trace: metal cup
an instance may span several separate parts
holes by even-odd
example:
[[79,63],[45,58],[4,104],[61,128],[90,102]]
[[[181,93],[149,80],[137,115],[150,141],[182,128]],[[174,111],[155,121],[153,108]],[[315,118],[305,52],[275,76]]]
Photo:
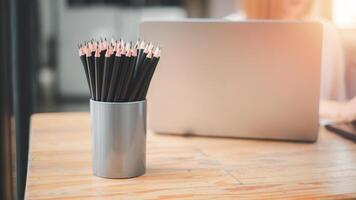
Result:
[[139,176],[145,173],[146,139],[146,100],[134,102],[103,102],[91,100],[90,101],[92,132],[93,169],[94,175],[107,178],[127,178]]

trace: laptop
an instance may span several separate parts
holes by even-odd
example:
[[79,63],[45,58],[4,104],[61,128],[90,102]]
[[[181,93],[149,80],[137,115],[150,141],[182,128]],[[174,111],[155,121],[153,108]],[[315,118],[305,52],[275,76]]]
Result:
[[316,22],[254,21],[237,22],[225,21],[209,21],[194,20],[190,21],[147,21],[140,24],[140,36],[147,40],[159,43],[163,50],[160,62],[157,68],[151,84],[147,100],[148,104],[148,127],[155,132],[161,133],[212,136],[303,141],[316,141],[319,127],[318,122],[320,75],[322,38],[322,25]]

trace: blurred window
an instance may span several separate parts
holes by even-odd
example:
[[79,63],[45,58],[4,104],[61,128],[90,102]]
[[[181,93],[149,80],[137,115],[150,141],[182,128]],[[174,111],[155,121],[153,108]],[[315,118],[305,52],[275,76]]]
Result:
[[334,0],[333,3],[333,20],[336,25],[341,28],[349,28],[356,27],[356,0]]

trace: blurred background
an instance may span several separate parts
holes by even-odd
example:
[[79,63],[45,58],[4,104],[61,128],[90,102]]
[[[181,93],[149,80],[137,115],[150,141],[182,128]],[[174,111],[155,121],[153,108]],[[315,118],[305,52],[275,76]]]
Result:
[[[189,18],[224,18],[238,12],[244,8],[242,0],[228,0],[218,1],[214,0],[192,1],[166,0],[134,0],[130,1],[110,0],[61,0],[57,1],[37,0],[37,12],[32,14],[38,18],[36,22],[37,40],[37,65],[35,66],[34,89],[37,93],[35,102],[36,112],[61,111],[87,111],[89,107],[87,101],[89,92],[81,64],[77,56],[76,45],[84,40],[105,36],[110,38],[112,35],[130,40],[138,39],[138,30],[140,21],[149,19],[170,20]],[[315,2],[314,15],[334,22],[338,26],[343,39],[346,52],[352,55],[356,50],[352,48],[356,43],[352,28],[356,26],[356,2],[344,0],[327,1]],[[355,96],[355,88],[349,96]],[[350,66],[356,63],[350,59]]]
[[[89,111],[89,91],[82,66],[78,57],[77,44],[92,38],[109,37],[113,36],[117,38],[122,37],[129,40],[134,40],[138,38],[139,23],[143,20],[155,19],[160,20],[177,20],[189,18],[200,18],[239,19],[245,12],[246,7],[243,0],[127,0],[1,0],[0,15],[1,24],[0,63],[0,85],[1,103],[0,112],[1,116],[0,131],[0,199],[23,199],[26,177],[30,114],[40,112],[60,112]],[[356,95],[356,0],[315,0],[311,9],[310,16],[316,19],[322,19],[331,23],[336,29],[341,39],[341,43],[345,53],[346,96],[350,99]],[[263,3],[264,0],[256,0]]]

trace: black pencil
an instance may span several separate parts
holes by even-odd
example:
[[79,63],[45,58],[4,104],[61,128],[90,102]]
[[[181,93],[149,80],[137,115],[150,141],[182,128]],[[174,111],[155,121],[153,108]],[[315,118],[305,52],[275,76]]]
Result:
[[151,43],[147,43],[149,44],[145,45],[145,47],[143,51],[142,51],[138,62],[138,70],[140,70],[139,68],[142,67],[143,62],[145,59],[150,49],[153,48],[153,44]]
[[139,90],[142,86],[144,80],[147,74],[148,69],[150,64],[152,60],[152,53],[150,50],[146,57],[142,64],[142,65],[139,70],[136,78],[135,81],[134,85],[131,91],[130,92],[129,96],[128,101],[132,101],[136,100]]
[[94,60],[92,54],[92,46],[91,44],[87,46],[86,63],[87,61],[88,72],[90,81],[90,85],[91,95],[92,99],[95,99],[95,77]]
[[144,100],[146,97],[150,84],[151,81],[154,74],[155,70],[160,58],[160,54],[161,50],[157,47],[154,53],[152,62],[148,70],[147,76],[145,78],[144,83],[140,90],[140,92],[138,96],[138,100]]
[[100,50],[100,62],[101,68],[100,72],[101,70],[100,86],[100,91],[99,95],[100,97],[100,101],[102,101],[102,90],[103,86],[104,68],[105,59],[105,55],[107,51],[107,47],[106,47],[103,39],[102,38],[99,44]]
[[100,54],[99,48],[97,47],[95,54],[95,82],[96,90],[95,95],[96,93],[96,99],[94,100],[100,101],[101,99],[101,91],[102,77],[103,71],[102,60]]
[[113,47],[113,52],[112,57],[113,55],[112,66],[112,72],[110,80],[108,92],[107,97],[107,101],[109,102],[113,102],[115,99],[115,93],[117,84],[117,78],[119,74],[121,61],[121,39],[118,43],[118,41],[113,39],[113,37],[112,36],[111,44]]
[[145,41],[140,41],[139,44],[137,56],[136,60],[135,67],[133,75],[132,81],[134,81],[137,74],[138,69],[140,65],[141,59],[142,55],[143,57],[143,52],[145,48]]
[[129,70],[129,66],[131,62],[132,57],[131,44],[132,43],[127,43],[126,46],[126,55],[124,59],[123,60],[122,70],[120,75],[119,76],[119,80],[118,85],[119,89],[117,90],[119,91],[118,96],[118,100],[119,102],[124,100],[124,96],[123,96],[124,91],[123,91],[126,84],[125,81],[126,78]]
[[101,93],[101,101],[106,101],[107,94],[109,81],[111,73],[110,74],[111,62],[110,47],[107,47],[104,61],[103,74],[102,86]]
[[107,85],[105,97],[106,99],[107,102],[107,100],[110,84],[113,69],[113,65],[115,58],[114,49],[112,45],[109,48],[110,57],[108,66],[107,71],[108,76],[107,77]]
[[111,102],[115,100],[115,93],[117,86],[117,77],[119,76],[120,66],[121,68],[120,64],[122,63],[121,58],[121,52],[118,50],[117,50],[114,61],[113,66],[113,70],[110,83],[109,90],[108,94],[107,101]]
[[129,62],[128,67],[124,82],[122,92],[120,96],[120,101],[125,101],[128,97],[127,92],[130,85],[130,84],[133,74],[135,67],[136,60],[137,56],[137,46],[136,46],[131,50],[132,52],[132,57],[131,55],[130,64]]
[[86,78],[87,83],[90,90],[90,80],[88,70],[86,59],[86,55],[85,52],[86,50],[84,49],[85,47],[81,45],[79,47],[79,53],[80,59],[82,63],[84,70]]
[[116,88],[115,93],[114,102],[118,102],[119,100],[121,90],[120,83],[120,77],[122,76],[124,69],[124,64],[126,57],[126,48],[125,43],[122,39],[120,43],[121,47],[121,53],[120,51],[121,58],[119,70],[117,78],[117,81],[115,86]]

